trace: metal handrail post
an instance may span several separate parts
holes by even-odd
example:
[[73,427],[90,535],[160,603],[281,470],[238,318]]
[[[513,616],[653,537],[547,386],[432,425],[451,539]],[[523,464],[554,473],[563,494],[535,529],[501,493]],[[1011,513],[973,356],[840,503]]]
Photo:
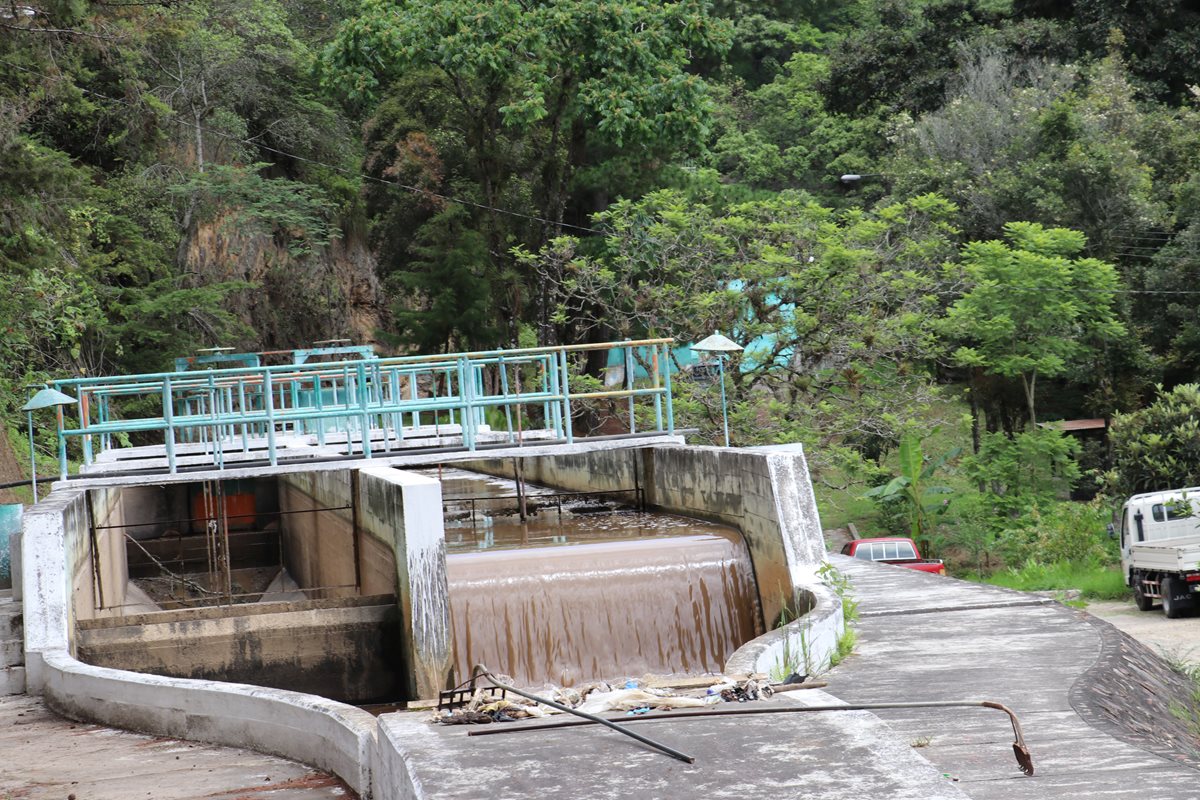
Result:
[[674,423],[672,393],[670,362],[670,357],[668,345],[663,344],[663,369],[668,431],[668,435],[674,435]]
[[[344,407],[347,412],[351,409],[352,396],[351,381],[348,365],[343,368],[343,385]],[[342,422],[347,438],[347,455],[352,455],[353,451],[352,446],[352,417],[347,413]]]
[[359,362],[356,372],[356,378],[359,404],[361,411],[361,420],[360,424],[362,428],[361,434],[362,440],[361,449],[365,458],[372,459],[370,414],[369,409],[369,387],[366,381],[365,362]]
[[472,420],[470,394],[471,383],[467,377],[466,359],[460,357],[457,361],[457,370],[459,398],[462,405],[459,417],[462,440],[470,452],[475,450],[475,442],[472,427]]
[[[631,435],[636,433],[635,405],[634,407],[635,395],[631,393],[634,387],[633,374],[633,367],[632,348],[628,343],[624,349],[625,359],[625,367],[626,389],[631,392],[628,399],[629,417],[629,431]],[[627,337],[626,342],[630,341]]]
[[[658,346],[656,345],[651,348],[652,358],[651,371],[653,374],[653,380],[652,387],[656,390],[661,389],[662,384],[661,377],[659,373],[659,359]],[[660,432],[663,430],[663,418],[662,397],[661,392],[655,394],[654,398],[656,425],[655,431]]]
[[[314,402],[318,413],[325,411],[324,410],[322,380],[319,372],[314,378]],[[325,420],[322,418],[318,418],[316,426],[316,434],[318,445],[323,447],[325,444]]]
[[[502,397],[507,400],[508,396],[508,388],[507,369],[503,354],[499,358],[500,378]],[[509,443],[514,442],[512,412],[510,404],[505,403],[504,407],[506,419],[507,433]]]
[[[410,400],[414,402],[418,399],[418,371],[415,369],[408,373]],[[412,411],[412,426],[415,430],[420,427],[420,411]],[[433,395],[436,396],[436,381],[431,371],[432,385],[434,389]]]
[[559,353],[561,392],[563,399],[563,423],[568,444],[573,443],[573,428],[571,412],[568,365],[566,350],[560,348]]
[[165,424],[164,441],[170,473],[174,474],[177,470],[175,448],[175,433],[173,423],[173,402],[171,377],[167,376],[163,379],[162,396],[163,419]]
[[263,392],[267,419],[266,426],[266,432],[268,447],[269,462],[271,466],[277,466],[277,460],[274,417],[275,413],[274,394],[271,375],[270,371],[266,371],[263,376]]
[[[399,370],[393,368],[388,371],[389,397],[393,405],[398,405],[402,400],[402,395],[400,387],[400,377]],[[397,413],[393,415],[393,425],[395,429],[398,448],[404,440],[404,417],[403,413]]]
[[[247,413],[246,402],[245,384],[243,380],[239,379],[238,384],[238,406],[240,414],[244,417]],[[248,425],[244,421],[241,425],[242,448],[244,453],[249,451],[248,440]]]
[[[90,393],[82,390],[79,391],[78,408],[81,429],[85,430],[88,426],[90,413],[89,403]],[[82,447],[84,463],[91,464],[93,460],[92,443],[92,437],[85,433],[82,437]]]
[[[289,381],[291,401],[291,408],[295,409],[300,407],[299,396],[299,382],[296,378]],[[295,420],[293,423],[293,434],[298,435],[302,433],[302,420]]]
[[208,397],[209,417],[212,422],[211,429],[212,454],[218,469],[223,469],[223,450],[221,446],[220,419],[220,410],[218,406],[219,396],[215,387],[215,379],[210,373],[208,381],[209,386]]
[[[549,360],[543,360],[542,364],[544,375],[550,386],[550,393],[554,396],[559,396],[561,393],[559,385],[559,372],[557,362],[557,357],[555,357],[553,363]],[[562,438],[563,434],[562,417],[562,403],[558,400],[549,403],[551,413],[552,427],[556,438]]]

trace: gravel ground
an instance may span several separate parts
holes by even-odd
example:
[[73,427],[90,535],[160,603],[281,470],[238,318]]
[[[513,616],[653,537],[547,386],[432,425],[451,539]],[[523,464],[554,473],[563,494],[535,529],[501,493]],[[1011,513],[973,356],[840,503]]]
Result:
[[1131,600],[1123,601],[1089,601],[1086,610],[1093,615],[1110,623],[1174,663],[1182,661],[1200,663],[1200,616],[1194,612],[1189,616],[1172,620],[1166,618],[1158,606],[1147,612],[1140,612]]

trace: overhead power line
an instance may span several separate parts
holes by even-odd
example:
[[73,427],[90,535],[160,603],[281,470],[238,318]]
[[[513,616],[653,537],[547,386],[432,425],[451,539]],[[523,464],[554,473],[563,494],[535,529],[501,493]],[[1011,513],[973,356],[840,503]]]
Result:
[[[371,175],[276,148],[250,138],[245,138],[186,120],[177,116],[170,116],[169,120],[191,130],[198,130],[211,135],[266,151],[283,157],[333,170],[345,175],[376,183],[395,187],[417,194],[447,202],[561,228],[602,235],[606,232],[599,229],[546,219],[537,215],[494,206]],[[80,92],[111,102],[134,108],[135,104],[121,98],[117,98],[73,84]],[[49,80],[67,81],[67,77],[53,75],[0,59],[1,63],[30,74],[38,75]]]
[[[283,157],[325,168],[366,181],[398,188],[420,195],[460,205],[566,229],[600,235],[611,235],[610,231],[551,220],[536,215],[481,203],[353,170],[266,145],[252,137],[245,138],[195,123],[172,115],[168,120],[192,130],[198,129],[211,135],[270,152]],[[1118,289],[1092,289],[1084,287],[1073,287],[1066,290],[1075,293],[1103,293],[1119,295],[1144,295],[1185,296],[1200,295],[1200,290]],[[73,84],[79,91],[106,101],[132,108],[137,108],[132,102]],[[37,75],[49,80],[66,81],[66,76],[50,74],[1,59],[0,63],[30,74]],[[1059,291],[1062,287],[1005,285],[1005,290],[1023,292]],[[1126,247],[1136,250],[1145,249],[1156,254],[1160,250],[1148,245],[1131,244]],[[1149,254],[1118,252],[1117,255],[1134,258],[1150,258]],[[1167,232],[1150,232],[1162,235],[1164,244],[1170,241],[1175,235]],[[1162,260],[1188,261],[1188,257],[1176,256]],[[1114,239],[1120,242],[1124,237],[1118,235]]]

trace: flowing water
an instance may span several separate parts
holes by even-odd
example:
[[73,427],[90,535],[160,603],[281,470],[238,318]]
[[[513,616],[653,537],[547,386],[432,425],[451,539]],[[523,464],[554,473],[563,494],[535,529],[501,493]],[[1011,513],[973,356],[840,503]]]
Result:
[[473,663],[482,663],[529,686],[549,682],[560,685],[646,674],[719,672],[732,651],[762,631],[753,572],[745,544],[737,530],[684,517],[604,507],[616,497],[562,498],[541,487],[528,486],[528,507],[536,510],[524,524],[518,519],[514,483],[455,470],[442,475],[446,512],[447,557],[457,676],[467,676]]

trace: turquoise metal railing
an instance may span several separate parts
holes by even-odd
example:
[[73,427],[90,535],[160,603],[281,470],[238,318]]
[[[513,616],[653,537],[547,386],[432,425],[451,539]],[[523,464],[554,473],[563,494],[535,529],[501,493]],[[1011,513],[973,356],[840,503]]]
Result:
[[[263,451],[272,466],[278,464],[279,436],[314,437],[317,445],[345,444],[345,455],[366,457],[400,449],[415,430],[456,426],[466,449],[475,450],[490,409],[496,430],[503,430],[502,441],[520,445],[528,422],[551,432],[551,440],[574,441],[573,402],[623,400],[630,433],[674,432],[669,362],[671,338],[584,345],[376,359],[366,352],[357,360],[261,366],[197,370],[195,359],[186,371],[54,381],[54,389],[78,396],[78,418],[59,425],[58,444],[61,477],[68,476],[67,441],[77,439],[85,465],[93,463],[98,453],[131,445],[135,439],[146,445],[161,442],[168,472],[177,472],[181,456],[225,470],[227,453]],[[588,391],[571,391],[589,351],[619,351],[626,366],[620,386]],[[638,402],[653,409],[643,412],[653,426],[640,432],[636,418]]]

